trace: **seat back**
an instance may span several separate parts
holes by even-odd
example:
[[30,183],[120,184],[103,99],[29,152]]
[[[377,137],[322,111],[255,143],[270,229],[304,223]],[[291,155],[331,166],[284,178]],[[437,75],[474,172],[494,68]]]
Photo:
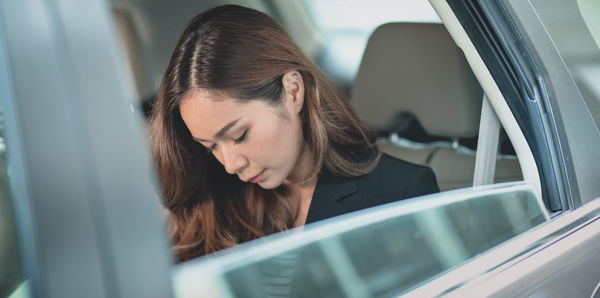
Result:
[[[473,181],[473,169],[475,162],[475,152],[458,144],[455,140],[468,138],[473,139],[477,136],[480,118],[483,93],[464,56],[442,24],[416,23],[388,23],[377,28],[369,39],[351,94],[351,101],[360,116],[377,131],[395,135],[405,135],[403,123],[407,114],[415,117],[425,133],[433,140],[445,139],[447,141],[425,142],[417,142],[406,139],[386,138],[380,140],[380,145],[386,153],[408,161],[431,166],[436,174],[441,189],[445,190],[471,186]],[[521,175],[517,159],[500,162],[507,164],[508,173],[502,173],[503,180],[519,180]]]
[[395,117],[402,112],[409,112],[417,118],[428,134],[442,136],[473,137],[477,135],[482,97],[482,92],[461,51],[456,45],[442,24],[410,23],[388,23],[377,28],[369,39],[352,91],[352,101],[360,116],[378,130],[388,129],[393,123]]

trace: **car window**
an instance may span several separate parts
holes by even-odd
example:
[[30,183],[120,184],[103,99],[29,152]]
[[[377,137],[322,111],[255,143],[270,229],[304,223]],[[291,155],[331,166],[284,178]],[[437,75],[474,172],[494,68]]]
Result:
[[428,1],[413,0],[407,1],[392,1],[380,0],[367,2],[358,0],[349,1],[343,0],[304,0],[324,37],[323,51],[318,59],[324,70],[342,85],[352,82],[358,70],[361,58],[369,37],[379,25],[391,22],[425,22],[442,23]]
[[572,76],[593,117],[597,127],[600,127],[600,31],[599,27],[600,11],[600,4],[596,1],[591,0],[569,1],[554,0],[550,1],[531,0],[531,3],[538,14]]
[[[521,182],[479,188],[475,190],[462,190],[424,197],[410,201],[403,201],[327,221],[320,224],[307,226],[303,234],[294,230],[242,245],[180,266],[175,269],[174,287],[181,297],[192,297],[200,291],[211,288],[215,295],[228,295],[234,297],[265,297],[278,294],[287,297],[386,297],[400,294],[482,253],[491,248],[548,220],[547,213],[535,195],[532,186]],[[198,280],[199,275],[203,277],[203,281]]]
[[[306,234],[294,229],[176,266],[175,289],[180,293],[202,293],[207,296],[261,297],[286,293],[304,297],[316,296],[339,297],[358,293],[359,297],[384,296],[405,291],[467,261],[545,221],[546,213],[530,186],[513,186],[518,188],[494,194],[495,189],[506,186],[491,185],[481,193],[468,189],[456,192],[444,192],[437,196],[417,199],[364,212],[306,227]],[[432,65],[420,68],[443,74],[441,79],[425,74],[417,75],[406,67],[392,67],[392,80],[401,81],[403,77],[422,78],[416,85],[439,86],[447,84],[458,90],[470,90],[469,101],[451,101],[447,87],[437,96],[423,96],[423,92],[414,92],[429,121],[437,124],[442,117],[453,125],[459,122],[452,119],[474,119],[466,132],[444,134],[428,133],[418,123],[422,118],[398,118],[394,124],[407,129],[403,134],[377,127],[380,143],[390,150],[385,152],[411,162],[429,165],[435,172],[442,191],[473,186],[473,181],[483,92],[462,54],[427,1],[393,2],[377,1],[366,6],[379,12],[367,11],[362,1],[349,2],[305,0],[324,36],[323,52],[313,59],[343,87],[356,88],[354,77],[359,69],[368,38],[379,25],[389,22],[430,28],[430,36],[416,32],[413,39],[401,34],[381,39],[385,42],[392,40],[413,45],[419,40],[440,40],[440,33],[452,48],[422,45],[427,49],[435,49],[432,54],[441,60],[456,62],[452,66],[454,73],[441,72],[450,68],[425,57],[423,51],[414,50],[412,54],[399,54],[386,45],[382,45],[400,64],[421,58],[415,65]],[[486,183],[524,180],[519,162],[506,133],[500,130],[494,180]],[[140,43],[130,48],[125,41],[124,52],[152,49],[152,44],[134,36],[145,29],[134,17],[127,23],[123,18],[136,16],[136,10],[122,5],[115,13],[122,39]],[[390,207],[387,220],[364,222],[361,218],[376,218],[386,208]],[[334,233],[323,235],[316,231],[329,231],[340,222],[353,223]],[[369,106],[382,98],[366,91]],[[394,99],[394,103],[408,101],[409,95],[403,94]],[[143,67],[137,71],[132,62],[133,75],[145,76]],[[441,103],[456,108],[455,117]],[[386,83],[388,88],[398,87],[397,81]],[[459,75],[464,83],[451,83]],[[136,56],[143,60],[144,55],[132,53],[129,58]],[[350,102],[356,104],[357,97],[355,92]],[[374,75],[368,75],[365,81],[373,81]],[[151,6],[152,2],[135,3]],[[447,55],[451,50],[454,56],[450,59]],[[379,70],[381,63],[372,63]],[[297,287],[289,287],[292,280]],[[389,93],[388,89],[374,88]]]
[[[477,143],[483,93],[460,50],[454,43],[428,1],[404,1],[400,2],[378,1],[371,3],[356,1],[341,2],[337,0],[318,1],[302,0],[312,13],[315,22],[324,36],[321,56],[313,57],[328,75],[334,78],[339,85],[353,89],[349,99],[366,122],[377,131],[382,151],[406,161],[431,167],[442,191],[473,186]],[[174,44],[174,37],[164,38],[167,34],[155,28],[168,17],[173,17],[171,26],[175,26],[176,13],[174,8],[159,21],[149,12],[167,9],[155,2],[131,3],[126,5],[127,1],[113,1],[116,26],[121,34],[122,48],[129,58],[132,71],[138,84],[151,76],[153,81],[158,81],[151,71],[136,66],[156,63],[136,63],[151,57],[140,52],[154,49],[153,43],[169,44],[169,52]],[[377,52],[371,56],[387,59],[391,75],[373,73],[362,76],[365,96],[361,97],[357,87],[359,78],[352,82],[361,62],[365,64],[367,40],[381,23],[400,24],[401,30],[413,32],[410,36],[391,30],[393,35],[380,39],[383,43],[374,47],[388,49],[384,56]],[[490,168],[495,182],[519,181],[523,179],[519,161],[506,133],[500,131],[496,165]],[[393,41],[413,46],[412,52],[399,54],[386,43]],[[372,117],[364,117],[364,110],[357,104],[362,100],[379,111]],[[380,127],[374,125],[373,120],[385,118],[393,120]],[[396,90],[400,83],[419,87],[414,89],[402,87],[402,95]],[[157,93],[155,89],[148,92],[139,91],[142,98]],[[380,60],[370,64],[371,69],[382,69]],[[145,34],[154,34],[154,42],[146,42]],[[442,48],[439,43],[419,42],[442,40],[447,41]],[[148,13],[147,26],[139,19]],[[393,113],[392,117],[383,117],[380,111]],[[425,55],[423,49],[427,49],[435,59]],[[415,102],[418,107],[407,106],[406,102]],[[382,83],[383,87],[372,85],[372,81]],[[382,103],[389,96],[391,102],[386,105]],[[383,76],[391,80],[372,79]],[[425,111],[415,116],[414,110]],[[437,94],[424,92],[436,89]],[[413,70],[406,64],[417,65]],[[344,86],[345,83],[353,83],[353,86]],[[177,30],[169,33],[177,36]],[[161,60],[169,60],[166,54]],[[285,13],[272,15],[282,17]],[[194,4],[190,2],[188,12]],[[373,89],[381,93],[374,95]],[[196,6],[199,12],[204,9]],[[433,67],[420,67],[427,64]]]

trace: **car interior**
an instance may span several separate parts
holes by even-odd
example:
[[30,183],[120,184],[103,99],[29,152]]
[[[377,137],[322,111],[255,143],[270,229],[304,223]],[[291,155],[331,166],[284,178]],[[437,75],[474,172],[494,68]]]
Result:
[[[387,154],[416,163],[429,166],[435,171],[441,191],[473,186],[476,143],[480,119],[483,93],[464,57],[442,24],[416,23],[388,23],[377,28],[368,41],[352,91],[352,102],[360,115],[381,134],[380,145]],[[522,175],[514,151],[498,155],[494,183],[522,180]],[[504,137],[504,145],[510,150],[510,142]]]
[[[344,67],[330,57],[345,53],[335,53],[336,47],[326,42],[325,34],[307,5],[300,1],[218,1],[210,4],[200,1],[181,1],[177,7],[165,4],[160,1],[141,1],[113,0],[113,12],[122,43],[138,88],[141,109],[148,115],[164,69],[176,40],[186,21],[198,12],[214,5],[225,3],[241,4],[261,10],[276,18],[305,51],[310,56],[346,91],[349,99],[359,114],[379,134],[379,144],[385,153],[415,163],[429,166],[434,169],[441,191],[473,186],[477,142],[483,96],[482,89],[472,73],[462,52],[456,45],[442,24],[429,22],[397,21],[380,25],[370,33],[366,44],[356,43],[354,51],[362,54],[353,62],[341,62],[359,65],[354,74],[340,76],[338,71]],[[501,131],[493,182],[519,181],[523,178],[517,157],[507,134]]]
[[[512,89],[525,81],[521,73],[496,77],[493,71],[529,71],[529,53],[510,52],[523,44],[504,44],[492,50],[492,59],[478,51],[484,42],[469,34],[491,33],[461,25],[467,17],[456,15],[462,6],[508,5],[533,10],[527,20],[536,12],[551,26],[536,28],[566,37],[556,44],[558,50],[574,50],[568,31],[554,20],[560,0],[554,2],[418,0],[395,1],[307,0],[115,0],[72,3],[40,0],[35,9],[31,2],[0,2],[0,265],[0,297],[170,297],[174,292],[176,297],[260,297],[290,294],[289,279],[298,277],[300,296],[363,297],[387,297],[410,291],[416,297],[445,295],[492,284],[502,294],[498,276],[528,289],[530,285],[553,284],[548,275],[557,273],[553,250],[562,245],[572,256],[597,251],[599,233],[589,236],[600,211],[595,184],[598,166],[583,164],[598,157],[596,146],[564,140],[583,140],[597,130],[597,102],[576,96],[596,93],[597,55],[590,55],[588,68],[578,66],[580,55],[565,56],[574,77],[562,68],[562,57],[551,48],[548,53],[537,48],[535,53],[559,60],[558,72],[540,62],[553,101],[542,102],[561,111],[530,120],[538,103],[524,93],[536,89]],[[339,85],[362,119],[377,132],[379,147],[389,155],[433,168],[442,193],[379,206],[278,233],[177,265],[169,248],[168,229],[144,129],[171,52],[186,23],[199,12],[227,2],[259,9],[277,19],[302,49]],[[499,33],[493,28],[497,38],[530,32],[515,30]],[[517,280],[523,275],[538,281],[530,284]],[[491,15],[478,21],[498,20],[503,15]],[[594,40],[597,46],[600,33],[592,26]],[[537,123],[535,127],[523,126],[523,119]],[[585,250],[570,249],[586,241]],[[551,39],[534,44],[543,48]],[[591,138],[590,144],[598,144],[600,138]],[[28,21],[33,10],[36,22]],[[573,9],[572,16],[585,15]],[[578,92],[576,84],[587,86]],[[563,5],[575,9],[574,2]],[[600,268],[591,261],[586,266]]]

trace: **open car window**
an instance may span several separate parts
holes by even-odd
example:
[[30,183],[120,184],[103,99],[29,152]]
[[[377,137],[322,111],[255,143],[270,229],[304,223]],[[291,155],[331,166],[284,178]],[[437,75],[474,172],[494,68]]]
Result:
[[[171,284],[179,297],[260,297],[271,296],[324,297],[383,297],[406,294],[419,297],[435,295],[520,297],[525,296],[596,297],[600,291],[600,183],[600,120],[600,22],[600,6],[598,0],[430,0],[444,25],[429,7],[422,20],[414,17],[420,13],[396,5],[428,6],[426,1],[365,1],[311,0],[255,0],[215,1],[116,0],[104,1],[27,0],[0,2],[0,297],[171,297]],[[174,266],[159,197],[141,119],[136,111],[141,101],[149,111],[169,58],[181,30],[194,15],[214,5],[232,2],[259,9],[278,19],[312,58],[349,93],[352,104],[366,100],[358,112],[369,121],[386,119],[378,111],[369,118],[367,108],[376,107],[391,114],[392,126],[376,127],[381,145],[400,158],[429,166],[436,172],[442,193],[384,205],[263,238]],[[361,71],[361,55],[371,33],[382,22],[390,22],[378,34],[391,58],[376,51],[369,55],[376,61]],[[389,103],[419,103],[406,114],[372,102],[393,94]],[[385,18],[373,22],[359,5],[386,10]],[[407,54],[391,49],[387,41],[396,41],[399,48],[424,43]],[[324,7],[334,14],[315,13],[313,21],[305,16]],[[355,77],[364,79],[381,85],[354,84]],[[460,133],[444,134],[460,122]],[[449,100],[451,90],[459,91],[456,102]],[[425,43],[446,40],[444,47]],[[359,9],[356,18],[344,10]],[[418,87],[422,90],[406,94],[410,87]],[[370,71],[387,71],[374,77]],[[459,74],[446,73],[453,66]],[[423,27],[433,34],[425,37]]]
[[[400,8],[387,8],[388,16],[378,20],[363,18],[354,23],[350,9],[368,16],[367,9],[386,9],[388,4],[357,2],[342,7],[348,11],[340,13],[341,5],[339,1],[297,1],[291,6],[295,9],[303,3],[313,15],[320,37],[320,50],[310,51],[310,56],[347,92],[358,114],[378,132],[379,142],[384,152],[402,159],[431,167],[436,174],[442,193],[372,209],[261,239],[176,266],[174,277],[176,291],[183,296],[189,295],[262,297],[270,295],[313,296],[352,296],[363,297],[395,295],[414,288],[480,256],[548,220],[547,208],[560,213],[567,208],[566,204],[550,206],[542,187],[547,182],[540,179],[541,172],[554,178],[534,150],[545,145],[539,139],[532,139],[501,92],[484,85],[481,70],[489,66],[482,61],[476,77],[472,70],[473,60],[464,56],[465,46],[447,32],[448,24],[441,24],[428,4],[425,14],[411,13],[411,19],[392,12]],[[284,3],[275,1],[264,11],[277,18],[294,15]],[[116,5],[118,21],[135,16],[127,5]],[[155,48],[149,44],[137,46],[142,51]],[[120,22],[127,25],[135,33],[135,22]],[[291,32],[292,20],[281,22]],[[482,188],[467,188],[474,185],[488,185]],[[161,22],[177,23],[164,17]],[[487,83],[496,84],[491,75]],[[508,181],[522,181],[510,184],[500,184]],[[159,78],[155,76],[149,81],[158,82]],[[359,5],[368,5],[362,11]],[[149,2],[137,6],[153,5]]]
[[[179,265],[175,279],[177,291],[192,293],[186,278],[224,295],[245,295],[264,296],[269,291],[293,291],[292,280],[301,289],[314,292],[292,292],[300,296],[346,296],[355,290],[367,296],[384,296],[402,292],[452,268],[545,221],[547,217],[539,192],[539,183],[526,180],[509,186],[492,183],[524,180],[522,167],[509,138],[491,107],[483,104],[487,100],[462,51],[455,43],[428,3],[422,3],[410,19],[401,16],[365,21],[361,23],[337,21],[327,17],[340,3],[335,1],[302,1],[310,10],[324,37],[321,51],[313,57],[327,73],[350,92],[350,101],[364,120],[377,131],[382,150],[395,157],[431,167],[436,174],[442,193],[438,195],[365,211],[342,218],[306,227],[306,231],[294,230]],[[135,15],[126,5],[114,5],[120,9],[116,13],[124,40],[135,31],[135,22],[122,21]],[[487,159],[477,165],[478,140],[487,143]],[[269,12],[275,16],[286,16],[285,6],[275,1]],[[512,188],[519,189],[512,199],[501,199],[514,195],[487,195],[498,189],[509,193]],[[388,213],[389,220],[369,223],[362,220]],[[346,226],[323,239],[321,233],[339,226],[338,220]],[[270,281],[260,274],[263,269],[280,280]],[[385,4],[366,5],[371,9],[385,9]],[[149,44],[138,46],[141,51],[152,51]],[[490,186],[451,192],[475,185]],[[352,7],[356,10],[366,2],[354,2]],[[527,164],[524,171],[535,172],[535,168]],[[252,284],[265,285],[252,291]],[[426,208],[432,208],[418,212],[410,208]],[[198,283],[199,275],[207,280]]]

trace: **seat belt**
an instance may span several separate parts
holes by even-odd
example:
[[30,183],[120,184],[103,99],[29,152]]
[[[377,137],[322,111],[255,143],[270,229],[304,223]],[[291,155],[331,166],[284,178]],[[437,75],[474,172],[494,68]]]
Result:
[[473,186],[492,184],[493,182],[496,165],[499,141],[500,122],[486,95],[484,94],[483,98],[481,115],[479,128],[477,148],[473,182]]

